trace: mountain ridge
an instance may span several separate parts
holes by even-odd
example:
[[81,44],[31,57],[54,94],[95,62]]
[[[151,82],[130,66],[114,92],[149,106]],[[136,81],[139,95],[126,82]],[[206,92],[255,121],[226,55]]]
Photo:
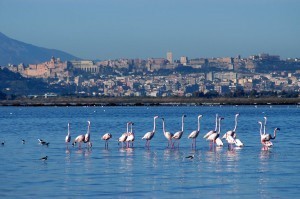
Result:
[[28,64],[35,64],[45,62],[49,60],[52,56],[59,58],[63,61],[70,60],[76,60],[81,59],[75,56],[60,50],[44,48],[45,47],[40,47],[20,41],[11,38],[0,32],[0,66],[6,66],[9,64],[14,64],[16,65],[21,63]]

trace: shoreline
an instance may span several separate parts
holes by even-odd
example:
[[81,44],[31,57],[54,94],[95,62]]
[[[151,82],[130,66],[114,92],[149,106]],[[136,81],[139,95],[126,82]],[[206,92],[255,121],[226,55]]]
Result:
[[300,104],[300,98],[276,98],[272,97],[264,98],[198,98],[176,97],[163,97],[165,98],[157,97],[150,98],[146,97],[51,97],[47,98],[35,98],[31,99],[27,98],[11,100],[0,100],[0,106],[182,106],[221,105],[296,105]]

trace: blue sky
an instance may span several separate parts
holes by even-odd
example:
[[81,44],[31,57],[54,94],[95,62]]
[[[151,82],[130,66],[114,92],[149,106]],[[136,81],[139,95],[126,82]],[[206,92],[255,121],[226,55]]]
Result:
[[0,0],[0,31],[10,37],[24,42],[43,47],[57,49],[65,51],[81,58],[92,59],[135,58],[165,57],[167,51],[172,51],[175,59],[185,55],[190,58],[203,57],[216,57],[235,56],[239,54],[243,57],[264,52],[267,53],[280,55],[284,58],[293,57],[300,57],[300,0],[294,0],[154,0]]

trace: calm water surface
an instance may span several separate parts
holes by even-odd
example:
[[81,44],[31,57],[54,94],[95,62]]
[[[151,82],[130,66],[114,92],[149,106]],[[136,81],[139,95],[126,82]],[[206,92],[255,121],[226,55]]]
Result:
[[[155,198],[197,198],[201,197],[218,198],[238,198],[242,197],[253,198],[297,198],[300,193],[300,170],[299,156],[300,148],[299,133],[300,109],[296,106],[217,106],[211,107],[192,106],[188,107],[0,107],[0,141],[5,141],[4,146],[0,146],[0,192],[1,198],[36,198],[45,197],[68,198],[136,198],[140,197]],[[229,150],[226,144],[221,148],[210,148],[208,143],[202,138],[205,133],[214,128],[216,112],[224,117],[221,127],[221,135],[234,127],[234,114],[240,113],[237,131],[238,136],[244,143],[246,147]],[[173,133],[181,128],[181,114],[186,114],[185,131],[180,143],[180,149],[167,149],[167,142],[162,132],[162,120],[157,118],[157,131],[148,149],[144,147],[145,142],[141,139],[145,133],[153,129],[153,116],[157,115],[165,118],[167,130]],[[91,137],[93,144],[92,149],[73,147],[67,148],[64,141],[67,131],[67,123],[71,122],[71,135],[73,140],[77,135],[87,133],[87,120],[91,120]],[[273,142],[274,146],[269,150],[261,150],[258,120],[263,120],[264,115],[268,116],[267,132],[272,133],[275,127],[281,127],[277,137]],[[129,120],[134,122],[134,130],[136,138],[133,148],[126,149],[118,146],[117,141],[121,134],[126,131],[126,124]],[[197,114],[202,114],[200,135],[197,140],[197,150],[191,149],[191,140],[187,139],[188,134],[197,128]],[[109,142],[109,146],[106,150],[100,136],[109,131],[114,136]],[[38,137],[50,142],[49,147],[38,145]],[[49,159],[45,162],[38,159],[47,155]],[[193,159],[186,159],[187,155],[195,155]],[[26,140],[25,144],[21,143],[22,138]]]

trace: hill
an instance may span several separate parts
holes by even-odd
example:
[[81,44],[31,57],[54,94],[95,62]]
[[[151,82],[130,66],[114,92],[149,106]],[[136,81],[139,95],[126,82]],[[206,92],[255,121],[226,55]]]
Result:
[[21,63],[28,64],[35,64],[45,62],[49,60],[52,56],[60,58],[62,61],[78,59],[78,58],[72,55],[62,51],[53,49],[50,49],[39,47],[19,41],[10,38],[0,32],[0,66],[6,66],[10,63],[11,64],[16,64],[16,65]]
[[0,69],[0,94],[6,93],[4,94],[9,95],[22,95],[39,94],[43,94],[47,92],[56,91],[58,91],[52,88],[46,83],[40,79],[32,78],[26,78],[22,77],[19,73],[14,73],[5,68],[4,69]]

